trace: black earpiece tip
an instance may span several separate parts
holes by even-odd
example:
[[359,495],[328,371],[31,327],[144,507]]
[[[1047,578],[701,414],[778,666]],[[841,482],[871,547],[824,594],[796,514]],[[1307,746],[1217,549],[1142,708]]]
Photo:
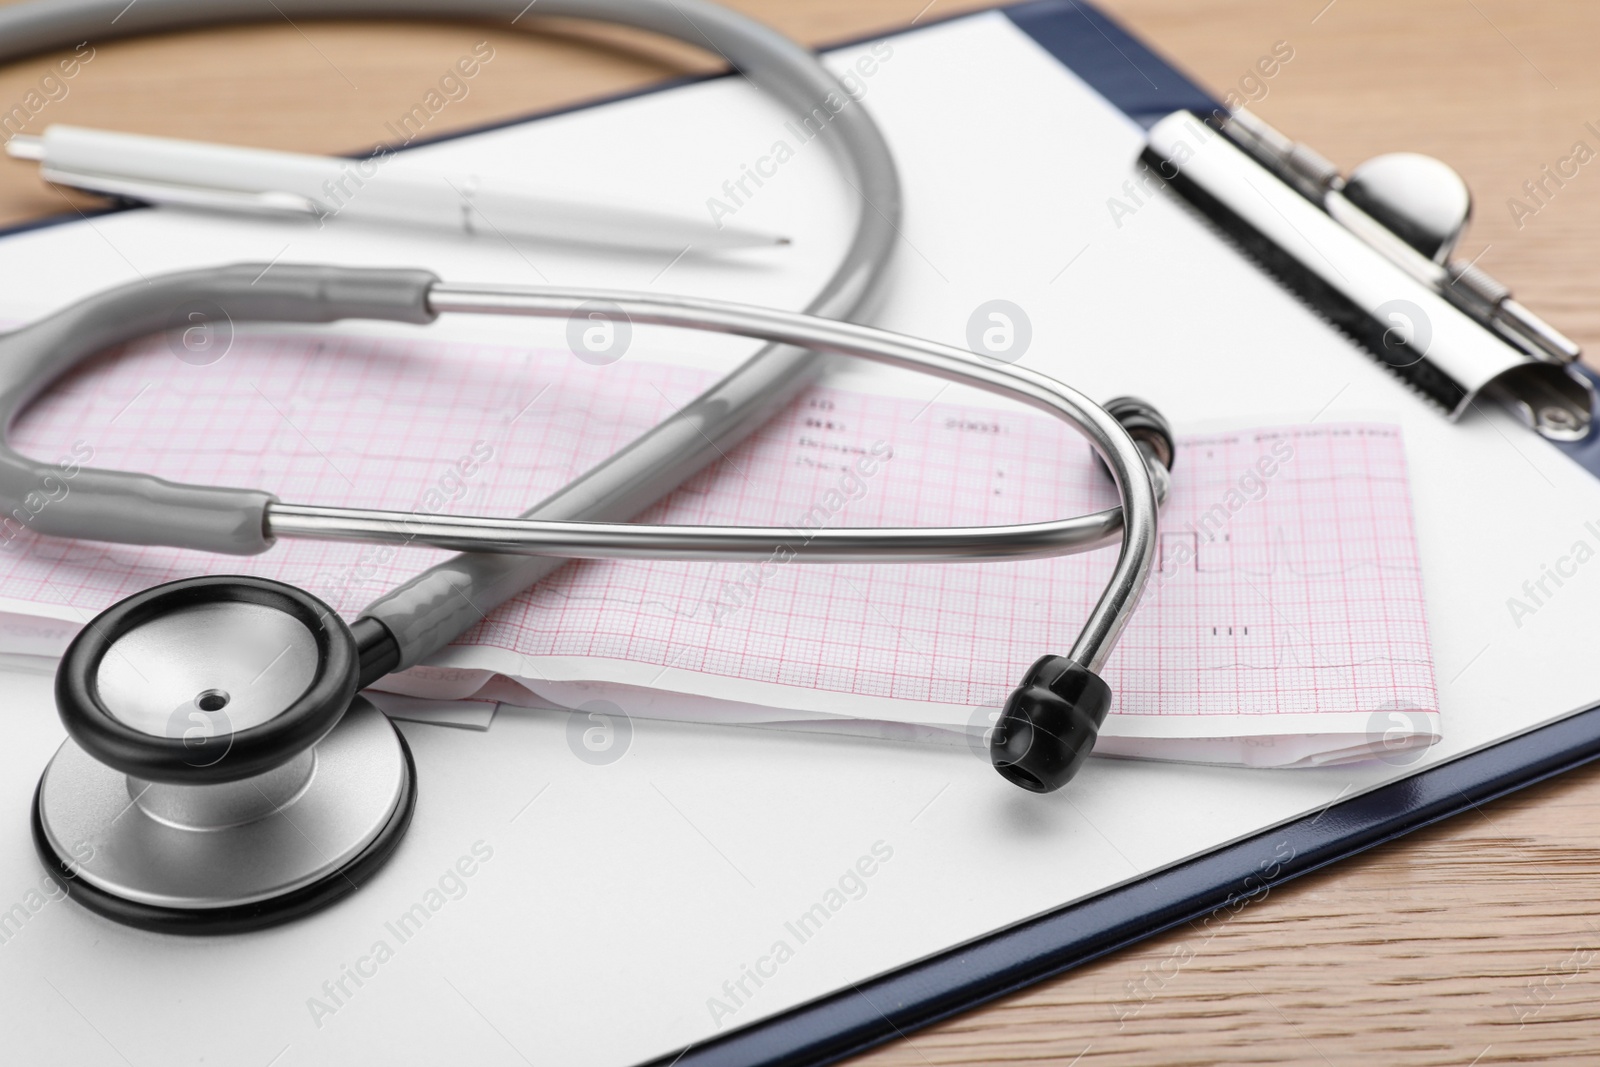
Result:
[[1119,421],[1134,439],[1149,446],[1163,466],[1171,471],[1175,456],[1175,444],[1170,425],[1157,408],[1149,402],[1136,397],[1126,396],[1112,399],[1103,405],[1106,411]]
[[1045,793],[1061,788],[1077,773],[1092,749],[1111,702],[1111,690],[1098,675],[1074,661],[1058,656],[1045,656],[1031,666],[1018,688],[1009,696],[990,741],[990,757],[997,771],[1006,779],[1032,792]]

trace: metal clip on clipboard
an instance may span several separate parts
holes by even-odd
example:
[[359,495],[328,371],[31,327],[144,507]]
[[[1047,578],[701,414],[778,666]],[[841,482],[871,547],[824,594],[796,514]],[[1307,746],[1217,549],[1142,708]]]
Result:
[[1179,110],[1152,126],[1143,162],[1313,308],[1363,346],[1414,389],[1456,420],[1482,395],[1502,403],[1543,436],[1555,441],[1578,441],[1589,434],[1595,398],[1592,384],[1569,368],[1581,353],[1578,346],[1512,298],[1509,290],[1473,264],[1451,258],[1470,216],[1471,197],[1462,179],[1442,161],[1408,152],[1379,156],[1344,176],[1327,160],[1243,110],[1206,116]]

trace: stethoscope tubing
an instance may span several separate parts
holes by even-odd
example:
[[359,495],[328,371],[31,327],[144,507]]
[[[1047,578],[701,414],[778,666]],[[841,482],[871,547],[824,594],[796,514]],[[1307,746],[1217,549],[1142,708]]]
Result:
[[[251,836],[269,817],[225,825],[207,816],[177,828],[206,828],[208,846],[183,845],[184,856],[210,856],[213,873],[251,872],[221,900],[166,870],[124,869],[87,905],[120,920],[172,930],[231,929],[294,917],[343,893],[391,851],[415,803],[415,771],[402,736],[366,703],[350,714],[355,689],[431,654],[570,558],[750,559],[792,549],[786,558],[808,562],[907,562],[1027,559],[1121,542],[1112,575],[1067,658],[1044,655],[1007,700],[987,746],[999,773],[1036,793],[1061,787],[1082,764],[1110,707],[1111,691],[1098,674],[1139,601],[1152,566],[1172,441],[1163,421],[1149,409],[1113,412],[1048,376],[959,349],[846,322],[880,287],[900,235],[900,183],[888,146],[863,106],[831,107],[830,143],[859,203],[853,235],[832,275],[802,314],[698,298],[592,290],[445,284],[425,271],[297,266],[227,267],[162,276],[90,297],[0,338],[0,428],[77,361],[122,340],[167,328],[199,299],[230,321],[328,322],[351,318],[427,324],[444,312],[576,318],[597,301],[634,323],[728,333],[769,343],[656,428],[518,518],[457,517],[286,504],[263,490],[178,484],[129,471],[78,468],[70,496],[17,520],[38,534],[168,545],[250,555],[285,537],[429,544],[463,551],[375,600],[349,627],[310,594],[251,577],[187,579],[133,596],[91,621],[68,652],[57,680],[58,705],[74,739],[62,745],[35,794],[35,844],[49,868],[76,877],[50,827],[84,818],[109,833],[135,803],[104,812],[83,801],[121,793],[156,755],[184,811],[233,815],[234,788],[304,764],[321,768],[307,780],[323,794],[296,812],[328,816],[325,846],[306,836],[317,863],[298,845],[270,857]],[[1051,522],[995,527],[789,530],[623,524],[725,454],[814,380],[831,356],[854,357],[977,387],[1057,416],[1085,435],[1116,482],[1122,507]],[[207,668],[254,640],[264,597],[314,619],[343,656],[319,656],[321,682],[269,721],[227,732],[227,752],[250,757],[230,768],[192,764],[183,740],[120,723],[98,666],[118,641],[166,619],[183,638],[165,644],[184,666]],[[57,0],[0,8],[0,60],[92,40],[267,17],[422,16],[517,22],[533,8],[519,0],[277,0],[267,12],[254,0]],[[767,27],[705,0],[543,0],[534,15],[591,17],[670,35],[720,53],[743,77],[802,114],[847,91],[815,56]],[[53,471],[8,447],[0,431],[0,501],[29,501]],[[224,711],[229,693],[180,677],[184,714]],[[338,746],[360,736],[350,723],[379,741],[342,781]],[[137,855],[142,828],[106,850],[107,859]],[[345,826],[352,799],[368,802],[373,816]],[[142,701],[152,683],[141,674],[131,690]],[[218,628],[222,617],[245,626],[239,633]],[[1142,419],[1161,423],[1155,446]],[[75,730],[99,715],[103,730]],[[150,906],[151,893],[178,907]]]

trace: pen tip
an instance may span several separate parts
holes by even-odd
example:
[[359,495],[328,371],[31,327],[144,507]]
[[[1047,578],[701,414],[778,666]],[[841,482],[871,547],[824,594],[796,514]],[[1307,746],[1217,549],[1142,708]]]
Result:
[[775,238],[774,243],[779,246],[787,246],[792,244],[792,239],[786,236],[779,236]]
[[6,154],[15,159],[42,161],[44,157],[43,144],[42,138],[33,135],[17,134],[10,138],[5,145]]

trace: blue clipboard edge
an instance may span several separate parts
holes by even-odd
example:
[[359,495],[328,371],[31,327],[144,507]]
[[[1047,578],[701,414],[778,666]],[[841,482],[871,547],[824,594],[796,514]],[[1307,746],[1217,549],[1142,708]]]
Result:
[[1177,926],[1265,897],[1272,889],[1331,864],[1600,758],[1600,706],[1428,769],[1121,887],[1051,912],[679,1053],[653,1061],[651,1067],[788,1067],[832,1063],[1069,970]]

